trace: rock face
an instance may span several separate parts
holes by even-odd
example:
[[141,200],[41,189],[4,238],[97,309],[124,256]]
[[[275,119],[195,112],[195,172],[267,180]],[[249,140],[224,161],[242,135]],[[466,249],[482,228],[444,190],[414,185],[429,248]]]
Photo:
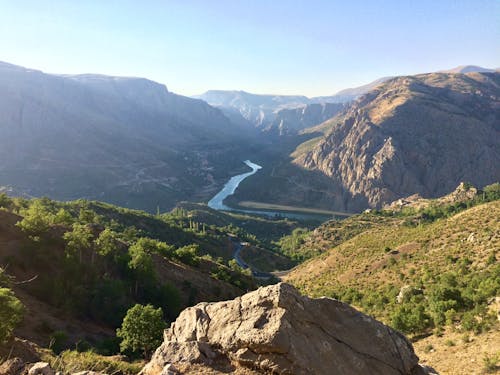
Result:
[[339,210],[357,211],[370,207],[379,207],[403,197],[418,194],[426,198],[442,196],[450,192],[463,180],[480,187],[500,180],[500,73],[478,73],[456,74],[434,73],[391,79],[359,99],[340,119],[336,118],[331,130],[314,147],[295,157],[294,163],[298,166],[322,173],[330,178],[333,187],[343,190],[348,196],[343,207],[334,207]]
[[296,134],[301,130],[320,124],[336,115],[346,107],[346,105],[342,103],[316,103],[293,109],[282,109],[277,112],[273,121],[267,125],[266,124],[265,130],[272,133],[282,135]]
[[210,90],[205,93],[195,97],[221,109],[226,113],[237,112],[252,125],[258,128],[263,128],[275,119],[277,111],[282,109],[302,107],[312,101],[308,97],[302,96],[274,95],[264,95],[254,94],[243,91]]
[[411,345],[404,336],[381,323],[363,314],[346,304],[330,298],[311,299],[300,295],[296,289],[289,284],[281,283],[246,294],[233,300],[215,303],[201,303],[185,310],[164,334],[164,343],[158,348],[150,362],[141,371],[140,375],[160,375],[167,364],[199,363],[209,367],[222,360],[230,361],[237,366],[245,367],[261,373],[292,374],[350,374],[424,374],[425,370],[421,367]]

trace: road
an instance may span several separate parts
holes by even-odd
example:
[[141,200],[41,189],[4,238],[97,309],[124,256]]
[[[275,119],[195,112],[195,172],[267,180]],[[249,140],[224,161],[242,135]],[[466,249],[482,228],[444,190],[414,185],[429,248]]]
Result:
[[234,249],[233,258],[241,268],[246,269],[250,269],[251,273],[255,278],[268,279],[275,276],[270,273],[262,272],[253,268],[248,264],[241,258],[241,251],[245,245],[236,238],[230,238]]

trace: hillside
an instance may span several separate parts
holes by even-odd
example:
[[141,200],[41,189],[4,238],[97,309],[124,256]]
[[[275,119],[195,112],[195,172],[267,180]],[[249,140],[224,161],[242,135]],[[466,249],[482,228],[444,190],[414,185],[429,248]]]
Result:
[[[498,324],[495,299],[500,293],[500,266],[498,250],[500,246],[500,203],[497,184],[487,189],[491,202],[482,203],[481,195],[453,203],[436,201],[423,208],[406,208],[401,211],[386,210],[363,213],[340,222],[328,222],[317,229],[304,235],[296,243],[295,254],[303,254],[312,258],[294,269],[283,278],[310,296],[330,296],[352,304],[363,311],[412,336],[417,348],[417,354],[443,374],[481,373],[483,364],[481,359],[498,355]],[[455,355],[449,355],[449,346],[460,346]],[[461,349],[466,355],[459,355]]]
[[240,162],[226,157],[238,144],[252,136],[249,131],[230,122],[221,111],[202,101],[174,94],[163,85],[143,78],[113,77],[97,75],[62,76],[49,74],[0,62],[0,186],[6,186],[14,193],[25,196],[44,196],[64,200],[82,198],[97,199],[130,207],[146,209],[153,213],[159,204],[164,209],[173,207],[178,200],[190,199],[204,191],[212,192],[226,178],[233,168],[238,170]]
[[[298,149],[293,155],[293,163],[300,169],[305,169],[327,177],[331,181],[325,190],[336,198],[322,199],[338,210],[358,211],[368,207],[379,207],[394,200],[417,193],[424,197],[436,197],[448,193],[461,181],[469,181],[475,185],[482,186],[500,180],[500,127],[500,73],[478,73],[456,74],[433,73],[391,79],[361,98],[344,114],[331,120],[327,134],[315,139],[314,143]],[[298,184],[313,188],[305,172],[305,178],[296,178]],[[284,170],[294,170],[290,165]]]
[[175,318],[181,309],[200,301],[230,299],[256,287],[254,279],[232,261],[233,248],[228,236],[235,236],[231,228],[201,223],[194,220],[187,211],[155,216],[98,202],[79,201],[62,203],[45,199],[35,200],[11,199],[0,193],[0,285],[11,288],[26,308],[25,318],[15,332],[18,337],[28,340],[47,348],[55,334],[61,336],[58,343],[60,348],[74,348],[75,343],[83,340],[100,352],[110,354],[117,353],[114,329],[119,326],[127,309],[137,303],[149,303],[162,308],[167,322]]

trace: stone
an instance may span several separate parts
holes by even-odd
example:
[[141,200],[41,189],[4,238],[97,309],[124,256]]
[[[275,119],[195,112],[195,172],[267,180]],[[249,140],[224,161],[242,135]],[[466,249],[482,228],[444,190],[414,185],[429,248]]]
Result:
[[16,358],[18,357],[7,360],[0,365],[0,374],[5,375],[21,375],[24,371],[25,365],[24,361],[19,358]]
[[49,363],[45,362],[37,362],[31,366],[28,372],[28,375],[55,375],[55,371],[50,367]]
[[410,375],[423,374],[424,368],[420,366],[411,344],[403,335],[346,304],[331,298],[312,299],[301,295],[292,285],[279,283],[246,294],[233,300],[213,303],[201,303],[184,310],[177,319],[164,333],[164,341],[154,354],[151,360],[141,371],[141,375],[164,375],[165,367],[171,364],[199,363],[209,367],[215,362],[224,360],[260,373],[337,375],[358,374]]
[[172,364],[167,364],[164,368],[161,373],[161,375],[178,375],[179,373],[178,369]]

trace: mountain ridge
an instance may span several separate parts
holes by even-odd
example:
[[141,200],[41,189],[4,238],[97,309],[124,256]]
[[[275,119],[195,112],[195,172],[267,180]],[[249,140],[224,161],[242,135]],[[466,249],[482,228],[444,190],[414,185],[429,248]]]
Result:
[[351,196],[366,199],[365,207],[374,207],[417,192],[426,197],[440,196],[452,190],[462,179],[481,186],[500,180],[500,172],[496,166],[500,163],[500,145],[498,140],[500,109],[498,102],[500,90],[500,73],[475,73],[459,74],[432,73],[414,76],[398,77],[388,81],[359,99],[342,118],[332,120],[335,124],[327,135],[316,143],[313,149],[296,156],[293,163],[305,168],[322,172],[350,192]]

